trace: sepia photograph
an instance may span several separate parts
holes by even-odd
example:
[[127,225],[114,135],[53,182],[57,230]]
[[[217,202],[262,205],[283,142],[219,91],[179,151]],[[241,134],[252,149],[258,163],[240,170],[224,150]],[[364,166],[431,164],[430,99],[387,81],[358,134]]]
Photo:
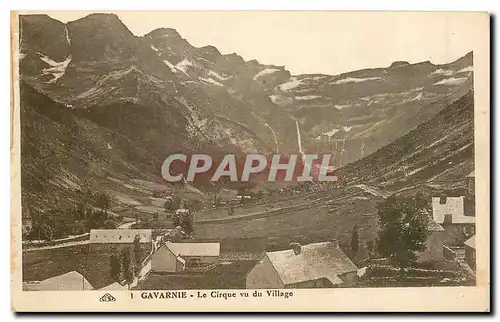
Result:
[[[369,298],[402,292],[424,298],[427,292],[444,292],[465,300],[469,291],[476,294],[470,310],[489,310],[489,17],[487,13],[404,12],[206,11],[127,11],[103,12],[55,11],[12,13],[13,140],[12,161],[12,294],[20,310],[43,310],[36,298],[54,309],[57,298],[80,295],[93,300],[85,309],[125,310],[153,304],[145,310],[176,310],[177,301],[204,301],[219,308],[249,301],[252,310],[276,310],[261,302],[279,299],[282,310],[293,309],[303,292],[310,298],[305,310],[314,310],[314,293],[348,298],[370,291]],[[428,310],[465,309],[451,300],[436,304]],[[317,300],[324,310],[343,310]]]

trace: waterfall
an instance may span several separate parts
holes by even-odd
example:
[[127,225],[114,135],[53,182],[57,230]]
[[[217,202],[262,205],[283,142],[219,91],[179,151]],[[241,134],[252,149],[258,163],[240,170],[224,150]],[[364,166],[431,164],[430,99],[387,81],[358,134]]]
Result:
[[339,167],[342,167],[342,159],[345,149],[345,139],[346,141],[345,137],[343,140],[342,138],[342,147],[340,151],[340,154]]
[[299,152],[302,156],[303,154],[303,153],[301,141],[301,135],[299,125],[297,120],[295,120],[296,124],[296,128],[297,134],[298,146]]
[[70,41],[69,33],[67,27],[67,25],[65,25],[65,33],[66,39],[68,44],[71,44],[71,39]]
[[275,141],[276,147],[276,153],[279,153],[279,143],[278,138],[274,130],[273,129],[269,124],[265,123],[264,125],[268,127],[271,131],[273,135]]
[[333,161],[336,162],[336,159],[338,147],[338,140],[336,139],[334,140],[335,144],[335,147],[333,151]]

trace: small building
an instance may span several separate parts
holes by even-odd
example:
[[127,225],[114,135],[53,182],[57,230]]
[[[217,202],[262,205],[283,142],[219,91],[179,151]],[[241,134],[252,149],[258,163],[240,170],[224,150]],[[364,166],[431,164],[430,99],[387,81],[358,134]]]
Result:
[[75,271],[72,271],[67,273],[52,277],[39,282],[31,282],[23,283],[23,290],[28,291],[56,291],[87,290],[92,290],[94,289],[85,277],[81,274]]
[[465,249],[465,260],[469,267],[475,271],[476,267],[476,250],[475,235],[470,238],[464,243]]
[[464,213],[464,196],[458,197],[433,197],[432,200],[433,220],[444,228],[443,243],[450,246],[457,246],[461,247],[466,240],[475,234],[475,216],[466,216]]
[[255,237],[251,238],[234,238],[224,239],[220,240],[220,254],[220,262],[229,262],[254,261],[258,261],[265,255],[265,251],[268,243],[267,238],[263,237]]
[[467,193],[470,195],[475,195],[475,171],[473,171],[468,175],[466,177],[466,185]]
[[319,288],[345,286],[349,285],[356,281],[358,268],[356,266],[340,248],[337,241],[302,245],[293,242],[290,249],[272,252],[266,252],[264,256],[247,275],[246,282],[246,287],[250,289],[275,288]]
[[33,227],[33,219],[29,210],[29,209],[22,211],[22,234],[28,234],[32,231]]
[[183,215],[181,216],[188,215],[190,214],[190,211],[188,209],[180,208],[176,210],[175,209],[175,214],[178,215]]
[[218,262],[220,254],[220,243],[173,243],[169,241],[160,246],[158,250],[151,256],[151,270],[154,272],[168,272],[166,273],[181,272],[185,270],[207,267]]
[[137,235],[139,237],[140,243],[151,243],[152,239],[152,229],[92,229],[90,232],[90,243],[105,243],[110,244],[116,243],[120,244],[127,243],[133,243]]
[[425,243],[426,248],[422,252],[418,252],[418,262],[425,262],[440,261],[444,260],[444,256],[443,249],[444,245],[443,241],[444,233],[445,229],[434,221],[429,219],[428,227],[429,235]]
[[121,285],[121,284],[117,282],[113,282],[113,283],[99,289],[101,291],[113,291],[124,290],[128,290],[128,285]]

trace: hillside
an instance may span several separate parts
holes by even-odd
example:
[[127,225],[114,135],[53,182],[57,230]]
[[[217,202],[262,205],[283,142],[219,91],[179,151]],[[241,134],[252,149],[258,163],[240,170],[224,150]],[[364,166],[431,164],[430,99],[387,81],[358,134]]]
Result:
[[292,241],[299,241],[303,244],[337,237],[344,244],[348,245],[354,225],[359,226],[359,237],[363,244],[376,239],[378,228],[377,204],[385,197],[393,193],[420,193],[438,195],[444,191],[464,188],[465,177],[474,169],[474,149],[473,134],[474,108],[473,91],[464,96],[448,105],[439,113],[407,134],[373,153],[336,171],[340,181],[333,184],[328,183],[311,185],[297,184],[286,194],[271,197],[266,203],[255,207],[243,207],[230,217],[222,211],[203,212],[196,214],[195,235],[200,238],[247,237],[268,237],[271,246],[283,249]]
[[437,187],[441,185],[445,187],[461,182],[474,168],[474,93],[470,92],[446,107],[430,120],[420,125],[415,129],[363,159],[347,165],[338,171],[339,176],[344,184],[353,184],[360,183],[377,185],[387,190],[391,191],[424,183]]
[[[181,151],[185,153],[208,153],[216,156],[228,153],[299,153],[298,137],[300,132],[303,153],[333,153],[335,167],[346,167],[344,180],[351,182],[367,179],[381,185],[396,186],[404,180],[395,161],[379,154],[392,152],[383,147],[450,109],[448,105],[472,90],[473,71],[472,52],[450,64],[438,65],[427,62],[412,64],[401,61],[385,67],[355,71],[338,75],[293,75],[283,66],[265,64],[256,60],[245,60],[236,53],[224,54],[212,45],[194,47],[173,28],[159,28],[141,37],[134,35],[115,14],[93,14],[65,24],[46,15],[20,15],[21,137],[23,209],[32,214],[41,214],[60,206],[71,206],[78,201],[81,190],[87,188],[102,190],[110,195],[113,208],[155,207],[155,211],[162,208],[152,197],[155,191],[181,190],[163,182],[159,168],[167,155]],[[426,160],[435,160],[423,152],[407,158],[410,180],[425,178],[430,170],[418,170]],[[449,135],[434,147],[461,154],[462,144]],[[184,193],[207,199],[203,182],[196,182],[193,187],[184,187]],[[361,165],[380,164],[375,176]],[[432,137],[436,141],[448,133],[443,130]],[[373,157],[349,164],[366,156]],[[430,134],[438,130],[429,127]],[[409,148],[419,148],[416,143]]]

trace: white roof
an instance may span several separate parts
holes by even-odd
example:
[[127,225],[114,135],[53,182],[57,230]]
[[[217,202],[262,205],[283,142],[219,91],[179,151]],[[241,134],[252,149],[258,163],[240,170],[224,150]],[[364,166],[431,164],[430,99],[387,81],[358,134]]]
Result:
[[338,276],[348,272],[357,272],[358,268],[355,265],[339,247],[330,242],[324,242],[301,246],[300,254],[296,255],[292,249],[273,252],[267,252],[266,254],[282,281],[285,285],[326,278],[333,284],[339,284],[343,282]]
[[83,275],[75,271],[72,271],[67,273],[49,278],[40,282],[38,285],[37,290],[44,291],[69,290],[93,290],[93,287]]
[[122,285],[117,282],[115,282],[111,284],[104,287],[98,290],[111,290],[109,291],[116,290],[127,290],[128,288],[128,286],[126,285]]
[[475,235],[473,236],[463,243],[466,245],[474,249],[476,249],[475,236]]
[[475,217],[469,216],[464,216],[464,195],[459,197],[447,197],[445,203],[441,204],[441,197],[433,197],[432,200],[433,218],[435,222],[439,224],[443,224],[446,215],[452,215],[452,223],[461,224],[471,224],[475,223]]
[[136,236],[139,236],[141,243],[146,243],[151,242],[152,238],[152,229],[92,229],[90,233],[90,243],[133,243]]
[[211,257],[220,255],[220,243],[173,243],[169,241],[164,244],[177,256],[209,256]]

